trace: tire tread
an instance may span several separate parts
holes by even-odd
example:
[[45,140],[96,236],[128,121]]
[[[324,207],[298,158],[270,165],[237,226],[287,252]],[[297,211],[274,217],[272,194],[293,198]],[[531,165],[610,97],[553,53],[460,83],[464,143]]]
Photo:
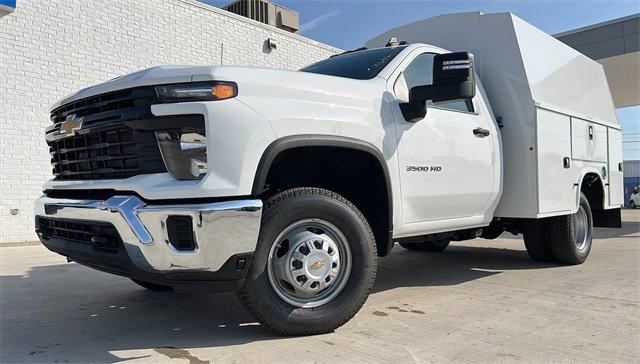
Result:
[[342,318],[335,321],[329,326],[320,328],[298,329],[285,328],[274,324],[271,320],[258,310],[255,304],[251,298],[245,285],[239,290],[238,295],[242,303],[249,313],[262,325],[284,336],[318,335],[331,332],[349,321],[362,307],[367,299],[375,281],[377,270],[377,259],[375,238],[372,230],[368,222],[359,209],[344,197],[334,192],[324,189],[312,187],[298,187],[281,192],[267,199],[263,206],[263,215],[267,215],[272,209],[277,207],[282,202],[289,199],[305,196],[314,195],[318,195],[330,198],[339,201],[355,212],[365,225],[367,234],[374,247],[371,250],[373,258],[372,277],[364,295],[359,302],[355,305],[344,315],[338,315]]
[[[586,257],[580,257],[577,253],[576,248],[571,237],[571,226],[570,215],[564,215],[549,218],[545,231],[548,243],[557,261],[564,264],[574,265],[583,263],[586,259]],[[588,201],[582,193],[580,203],[585,205],[584,208],[590,211],[590,207]],[[589,251],[590,249],[591,241],[589,243]]]
[[532,260],[542,262],[551,262],[555,261],[555,257],[550,247],[545,231],[548,222],[546,218],[541,220],[532,220],[526,222],[523,234],[526,251]]

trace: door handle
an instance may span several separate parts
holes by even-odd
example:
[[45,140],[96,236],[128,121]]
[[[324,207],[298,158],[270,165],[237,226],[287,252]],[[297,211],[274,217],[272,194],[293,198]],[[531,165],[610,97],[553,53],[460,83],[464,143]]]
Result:
[[477,136],[478,137],[485,137],[490,135],[490,131],[486,129],[482,128],[477,128],[473,130],[473,134]]

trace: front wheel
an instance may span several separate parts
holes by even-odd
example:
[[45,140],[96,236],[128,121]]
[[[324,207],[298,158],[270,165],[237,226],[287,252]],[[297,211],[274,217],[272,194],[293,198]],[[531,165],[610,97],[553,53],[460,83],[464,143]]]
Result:
[[637,206],[634,200],[631,200],[630,203],[630,207],[633,209],[637,208]]
[[368,222],[359,210],[342,196],[327,190],[315,188],[295,188],[283,192],[272,197],[265,202],[260,233],[253,261],[239,295],[245,307],[261,324],[285,335],[305,335],[326,333],[338,328],[352,318],[359,310],[367,299],[376,275],[376,250],[374,237]]

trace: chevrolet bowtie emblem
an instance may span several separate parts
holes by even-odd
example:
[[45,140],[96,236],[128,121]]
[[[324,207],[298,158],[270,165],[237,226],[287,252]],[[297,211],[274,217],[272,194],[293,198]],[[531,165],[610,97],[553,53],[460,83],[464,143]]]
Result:
[[65,137],[74,135],[76,131],[81,130],[83,122],[83,117],[78,117],[74,114],[67,116],[67,118],[60,124],[60,128],[58,134],[61,137]]
[[314,270],[318,270],[325,266],[325,261],[323,260],[321,260],[314,263],[309,267]]

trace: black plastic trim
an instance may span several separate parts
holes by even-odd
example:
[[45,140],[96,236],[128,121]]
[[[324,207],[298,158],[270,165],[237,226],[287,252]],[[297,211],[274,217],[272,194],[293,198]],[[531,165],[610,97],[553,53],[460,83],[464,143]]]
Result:
[[189,128],[204,128],[204,116],[201,114],[180,114],[182,115],[158,116],[147,119],[138,119],[126,121],[126,125],[132,129],[150,131],[167,130]]
[[254,179],[252,190],[252,196],[260,196],[265,190],[265,183],[272,163],[281,152],[291,149],[303,147],[334,147],[357,150],[370,154],[378,161],[385,177],[385,185],[387,193],[388,215],[388,221],[389,231],[388,238],[385,251],[379,251],[379,256],[384,256],[388,255],[393,247],[392,235],[393,227],[393,202],[390,176],[385,159],[381,152],[373,144],[353,138],[337,136],[308,134],[283,137],[272,142],[265,150],[259,162]]
[[41,242],[47,249],[64,256],[73,261],[94,269],[117,275],[173,287],[176,291],[219,292],[232,292],[240,289],[249,268],[254,253],[244,253],[231,256],[217,272],[196,272],[192,271],[168,273],[164,274],[148,272],[140,269],[134,264],[124,248],[112,253],[98,249],[89,244],[56,238],[40,238]]

